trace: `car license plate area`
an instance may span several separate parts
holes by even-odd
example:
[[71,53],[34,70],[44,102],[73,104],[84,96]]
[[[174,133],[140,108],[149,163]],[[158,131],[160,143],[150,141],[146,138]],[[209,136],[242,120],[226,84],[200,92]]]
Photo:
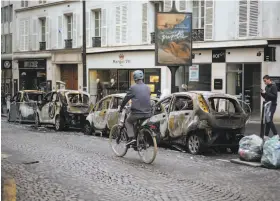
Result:
[[238,119],[222,119],[218,120],[218,125],[221,127],[236,127],[240,126],[240,120]]

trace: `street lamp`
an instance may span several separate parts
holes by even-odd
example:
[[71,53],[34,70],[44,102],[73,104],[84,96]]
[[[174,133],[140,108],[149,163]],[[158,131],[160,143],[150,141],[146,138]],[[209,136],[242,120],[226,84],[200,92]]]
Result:
[[83,71],[83,90],[86,91],[87,91],[87,75],[86,58],[86,36],[87,38],[86,33],[86,0],[82,0],[82,8],[83,24],[83,40],[82,55]]

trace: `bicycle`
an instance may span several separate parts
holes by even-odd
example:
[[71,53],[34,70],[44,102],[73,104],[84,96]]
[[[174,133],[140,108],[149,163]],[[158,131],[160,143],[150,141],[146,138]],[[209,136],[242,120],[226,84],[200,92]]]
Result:
[[[147,164],[151,164],[155,160],[157,153],[157,148],[156,135],[147,125],[143,125],[144,121],[148,118],[144,119],[139,119],[134,125],[134,131],[136,138],[136,142],[128,142],[128,139],[127,130],[124,123],[127,117],[129,112],[129,108],[125,107],[119,118],[119,123],[113,126],[111,129],[109,137],[109,141],[111,149],[112,149],[116,156],[121,157],[125,156],[129,148],[134,148],[135,151],[138,151],[138,153],[142,161]],[[150,147],[152,151],[151,157],[147,159],[143,152],[147,152]]]

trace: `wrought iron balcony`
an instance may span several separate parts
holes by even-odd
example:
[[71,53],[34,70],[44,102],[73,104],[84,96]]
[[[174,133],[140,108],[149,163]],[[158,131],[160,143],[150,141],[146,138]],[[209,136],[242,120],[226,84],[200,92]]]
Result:
[[92,37],[92,47],[101,47],[101,37]]
[[65,48],[72,48],[72,39],[66,39],[65,42]]
[[193,29],[192,32],[192,40],[195,41],[204,41],[204,29]]
[[155,32],[151,32],[150,34],[151,38],[151,44],[154,44],[155,42]]
[[43,42],[39,42],[39,44],[40,50],[46,50],[46,42],[45,41]]

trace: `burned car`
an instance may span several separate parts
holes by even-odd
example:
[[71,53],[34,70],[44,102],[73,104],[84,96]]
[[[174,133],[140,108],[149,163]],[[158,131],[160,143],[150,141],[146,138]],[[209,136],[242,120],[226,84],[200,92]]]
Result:
[[90,95],[84,92],[73,90],[56,90],[46,94],[43,99],[38,105],[35,121],[36,126],[39,126],[41,124],[49,124],[54,125],[56,130],[62,130],[69,127],[75,127],[79,128],[83,127],[86,118],[89,113],[90,109]]
[[[107,133],[114,125],[118,123],[119,114],[118,112],[118,108],[121,104],[126,94],[124,93],[120,93],[122,94],[115,94],[109,95],[100,100],[95,106],[87,117],[86,122],[84,128],[84,132],[87,136],[93,133],[101,133],[99,134]],[[157,103],[157,99],[152,97],[151,100],[151,105],[155,105]]]
[[242,108],[236,97],[226,94],[207,92],[197,92],[183,92],[171,94],[158,102],[154,107],[152,117],[144,122],[144,123],[153,128],[158,137],[158,142],[165,142],[183,145],[192,154],[198,154],[202,152],[204,148],[211,146],[226,147],[231,148],[235,151],[238,147],[238,143],[243,135],[245,126],[249,118],[249,116]]
[[37,105],[37,103],[43,99],[44,93],[45,92],[34,90],[25,90],[17,92],[8,102],[7,105],[7,113],[8,111],[7,117],[8,121],[18,121],[19,123],[26,122],[33,122],[33,124],[35,120],[35,116]]

